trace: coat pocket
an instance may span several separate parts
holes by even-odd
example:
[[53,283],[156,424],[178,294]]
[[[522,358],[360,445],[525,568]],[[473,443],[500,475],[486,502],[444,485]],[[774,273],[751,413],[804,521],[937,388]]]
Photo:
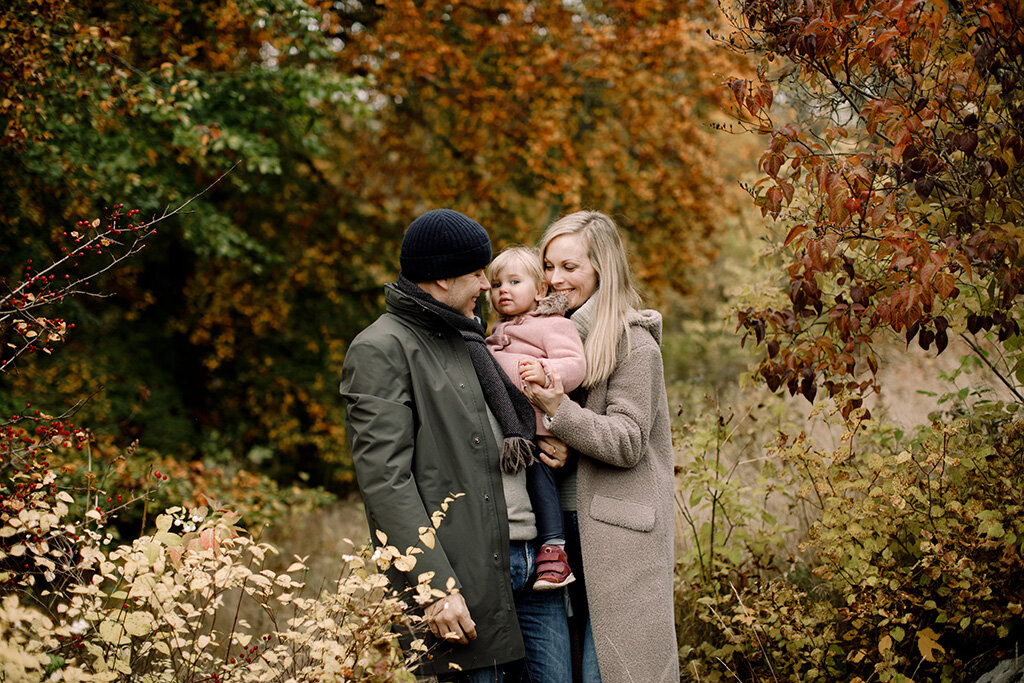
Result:
[[654,507],[637,503],[599,495],[595,495],[590,505],[590,515],[593,519],[617,526],[642,532],[650,532],[654,528],[656,516]]

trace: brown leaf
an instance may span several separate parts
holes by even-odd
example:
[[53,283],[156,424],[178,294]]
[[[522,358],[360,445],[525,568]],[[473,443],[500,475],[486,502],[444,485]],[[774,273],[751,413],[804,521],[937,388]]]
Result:
[[807,230],[808,226],[805,224],[799,224],[790,229],[784,241],[784,246],[788,246],[792,243],[794,239],[802,233]]

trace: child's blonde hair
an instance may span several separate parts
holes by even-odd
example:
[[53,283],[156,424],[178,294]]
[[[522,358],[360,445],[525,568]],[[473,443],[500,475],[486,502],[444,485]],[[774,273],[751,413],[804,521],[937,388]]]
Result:
[[[521,267],[525,276],[532,279],[538,292],[543,293],[547,290],[539,249],[522,245],[508,247],[500,252],[485,269],[485,275],[489,282],[493,282],[498,275],[510,267]],[[492,298],[488,297],[487,301],[493,311],[494,309]],[[499,318],[506,319],[499,312]]]
[[523,274],[531,278],[541,293],[545,288],[545,282],[540,252],[537,248],[519,245],[506,248],[499,253],[486,268],[485,273],[489,281],[493,281],[501,272],[512,266],[520,266],[524,270]]

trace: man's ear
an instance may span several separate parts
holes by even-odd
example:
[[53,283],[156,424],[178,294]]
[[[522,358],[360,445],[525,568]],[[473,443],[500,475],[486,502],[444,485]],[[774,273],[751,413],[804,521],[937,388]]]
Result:
[[433,281],[440,289],[447,292],[450,288],[452,280],[450,277],[445,279],[439,279]]

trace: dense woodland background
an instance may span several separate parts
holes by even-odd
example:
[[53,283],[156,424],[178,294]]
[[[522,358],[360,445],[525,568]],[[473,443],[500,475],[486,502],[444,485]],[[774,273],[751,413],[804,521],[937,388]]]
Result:
[[[0,14],[0,224],[0,596],[0,662],[28,680],[108,680],[146,670],[161,680],[412,680],[391,633],[417,624],[361,567],[368,560],[330,543],[361,532],[337,384],[348,341],[382,311],[382,285],[396,277],[400,238],[411,218],[436,205],[459,209],[483,223],[500,247],[535,240],[551,219],[583,207],[609,212],[623,228],[646,301],[666,315],[664,356],[677,423],[678,516],[677,623],[684,680],[972,680],[1017,650],[1022,634],[1024,433],[1017,416],[1024,374],[1019,300],[1023,288],[1024,14],[1010,0],[655,1],[475,2],[12,0]],[[249,541],[265,526],[285,555],[276,561]],[[290,608],[311,618],[284,630],[277,616]],[[222,626],[241,592],[252,603]]]
[[243,2],[27,2],[6,13],[3,180],[5,276],[17,277],[24,260],[47,252],[67,226],[121,202],[150,218],[198,193],[229,169],[235,169],[162,230],[157,244],[102,284],[114,299],[75,302],[64,318],[87,321],[71,341],[75,350],[41,361],[21,359],[3,408],[13,413],[26,382],[49,388],[47,400],[74,403],[84,391],[105,387],[80,413],[84,421],[116,425],[117,438],[190,460],[232,453],[285,480],[307,474],[314,483],[338,487],[350,480],[336,386],[346,344],[381,311],[381,284],[394,280],[401,234],[414,216],[433,206],[454,206],[488,227],[498,248],[510,242],[532,242],[551,219],[578,206],[602,207],[630,230],[641,276],[651,288],[684,292],[715,249],[714,228],[730,208],[712,200],[727,191],[707,122],[720,114],[722,75],[731,61],[704,32],[717,21],[715,3],[695,3],[683,17],[670,5],[525,3],[509,8],[462,3]]

